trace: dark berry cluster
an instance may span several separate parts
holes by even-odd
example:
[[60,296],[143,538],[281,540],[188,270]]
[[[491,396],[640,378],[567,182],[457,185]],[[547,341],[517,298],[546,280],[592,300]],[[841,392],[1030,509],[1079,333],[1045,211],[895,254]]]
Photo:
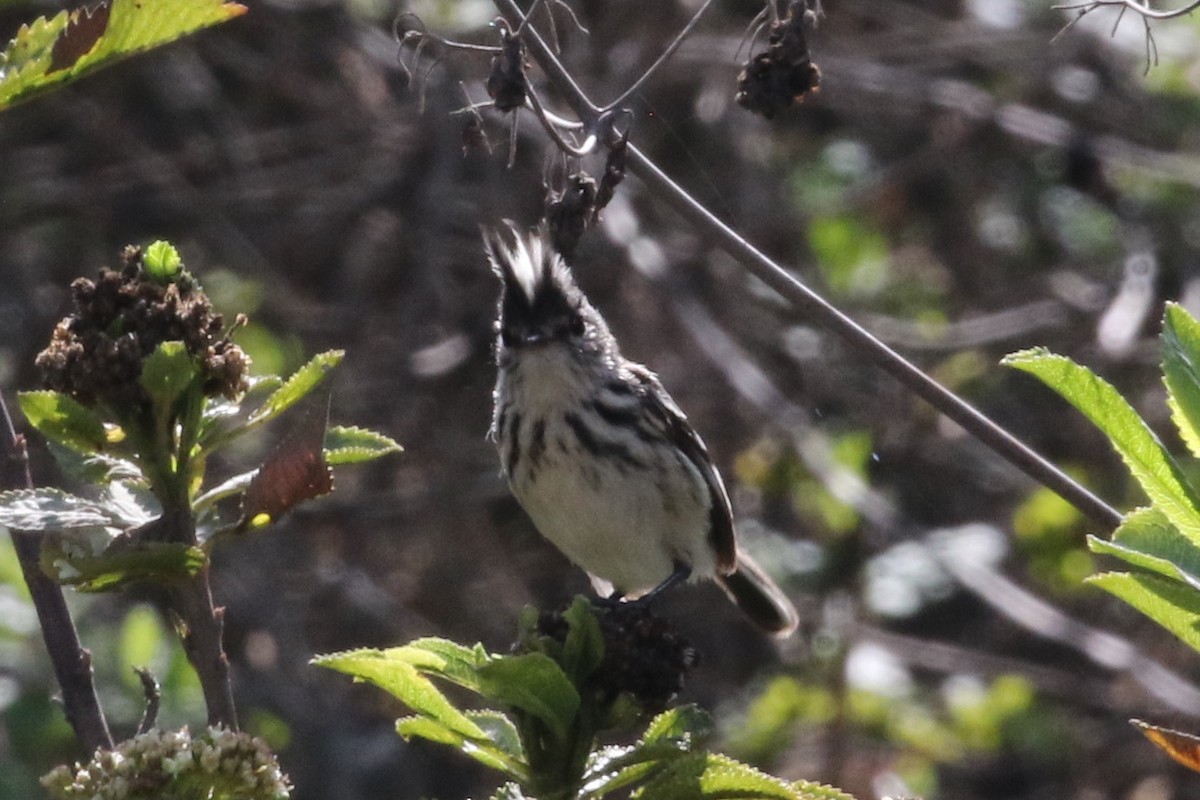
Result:
[[[667,622],[653,615],[647,604],[635,602],[621,602],[596,608],[596,612],[604,644],[603,661],[587,680],[608,702],[622,693],[630,693],[647,713],[661,712],[682,691],[685,676],[700,663],[698,651]],[[568,625],[560,614],[543,613],[539,619],[539,633],[552,638],[565,641]]]
[[809,12],[804,11],[801,3],[793,2],[786,17],[772,25],[768,37],[768,49],[754,56],[739,75],[736,102],[750,111],[771,119],[779,112],[802,100],[819,87],[820,71],[811,60],[804,29]]
[[119,271],[103,268],[95,280],[80,278],[71,284],[73,312],[56,325],[49,345],[35,358],[45,387],[68,394],[88,406],[100,400],[115,407],[145,407],[150,400],[139,382],[143,362],[164,341],[182,341],[204,377],[204,393],[234,398],[247,389],[248,356],[223,333],[222,316],[214,313],[208,297],[185,271],[173,282],[161,283],[150,280],[143,271],[140,249],[128,247],[122,257],[124,267]]

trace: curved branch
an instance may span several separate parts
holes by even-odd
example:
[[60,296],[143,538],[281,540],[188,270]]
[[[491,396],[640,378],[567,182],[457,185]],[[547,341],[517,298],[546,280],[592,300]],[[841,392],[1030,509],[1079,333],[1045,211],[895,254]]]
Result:
[[[699,232],[729,254],[747,270],[791,302],[799,310],[840,337],[1003,458],[1035,480],[1053,490],[1094,521],[1109,528],[1118,526],[1123,515],[989,418],[946,389],[747,242],[664,173],[658,166],[635,146],[628,145],[629,167],[659,199],[671,206]],[[533,26],[523,32],[529,52],[587,127],[593,125],[600,110],[582,91]],[[497,8],[514,28],[525,19],[513,0],[493,0]]]
[[[94,685],[90,652],[81,645],[61,587],[44,573],[39,564],[42,537],[34,533],[10,530],[15,550],[38,617],[43,636],[61,692],[65,713],[81,744],[89,753],[99,748],[112,749],[113,743]],[[0,398],[0,489],[32,488],[24,439],[17,435],[4,400]]]
[[1176,18],[1189,14],[1200,8],[1200,0],[1192,0],[1185,5],[1177,9],[1165,10],[1156,10],[1150,7],[1148,1],[1144,3],[1137,0],[1079,0],[1075,2],[1070,2],[1052,6],[1053,10],[1073,10],[1086,13],[1104,6],[1117,7],[1123,11],[1130,10],[1149,20],[1164,20]]

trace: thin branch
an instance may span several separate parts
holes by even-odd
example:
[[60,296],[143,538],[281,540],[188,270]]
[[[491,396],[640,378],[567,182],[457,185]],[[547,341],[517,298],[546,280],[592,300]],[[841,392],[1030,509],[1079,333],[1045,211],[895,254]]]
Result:
[[[94,685],[90,652],[82,647],[61,587],[42,571],[39,562],[42,537],[36,533],[10,530],[21,569],[37,613],[43,636],[61,692],[66,716],[82,746],[89,752],[100,748],[112,749],[113,743]],[[0,489],[32,488],[24,437],[17,435],[6,405],[0,395],[0,415],[3,419],[3,426],[0,430]]]
[[650,67],[645,70],[640,77],[619,96],[604,107],[610,111],[619,108],[625,104],[629,98],[635,94],[679,48],[715,0],[705,0],[705,1],[675,38]]
[[1147,20],[1166,20],[1184,16],[1200,8],[1200,0],[1192,0],[1184,6],[1177,9],[1165,10],[1156,10],[1150,7],[1148,2],[1144,3],[1133,0],[1079,0],[1075,2],[1070,2],[1052,6],[1053,10],[1076,10],[1086,13],[1100,7],[1117,7],[1123,10],[1130,10],[1140,15]]
[[798,311],[837,335],[942,413],[1035,480],[1050,488],[1095,521],[1112,528],[1121,523],[1121,514],[1027,446],[1003,428],[935,381],[764,255],[683,190],[638,149],[629,145],[629,162],[631,171],[707,238],[713,241],[758,278],[792,303]]
[[[759,251],[678,185],[636,147],[628,145],[629,167],[657,197],[672,207],[701,234],[724,250],[755,276],[791,302],[801,312],[839,336],[964,429],[1035,480],[1053,490],[1094,521],[1110,528],[1120,524],[1121,514],[1008,432],[917,368]],[[532,26],[523,35],[532,57],[587,126],[595,123],[600,110],[584,93]],[[494,0],[496,6],[514,28],[524,18],[513,0]]]

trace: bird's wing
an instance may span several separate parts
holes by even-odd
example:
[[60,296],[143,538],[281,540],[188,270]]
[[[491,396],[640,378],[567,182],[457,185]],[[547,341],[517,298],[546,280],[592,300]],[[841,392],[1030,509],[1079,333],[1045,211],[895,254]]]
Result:
[[686,416],[666,391],[655,374],[643,366],[629,362],[626,366],[635,380],[641,384],[641,396],[651,419],[691,462],[699,472],[708,488],[711,499],[709,540],[715,552],[718,572],[728,575],[737,568],[737,554],[731,504],[723,481],[713,462],[703,441],[688,421]]

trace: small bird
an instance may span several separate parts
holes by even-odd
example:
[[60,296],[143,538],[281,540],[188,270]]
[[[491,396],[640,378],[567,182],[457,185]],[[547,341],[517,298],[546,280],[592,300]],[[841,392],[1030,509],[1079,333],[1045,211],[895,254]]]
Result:
[[541,534],[590,575],[597,593],[615,598],[653,597],[668,587],[690,579],[713,578],[759,628],[783,638],[797,627],[796,608],[754,561],[737,549],[730,502],[724,483],[699,436],[652,371],[623,357],[605,321],[580,290],[565,262],[552,246],[544,229],[523,235],[509,222],[509,235],[484,231],[485,252],[503,286],[496,325],[498,374],[490,435],[499,450],[503,470],[514,494]]

